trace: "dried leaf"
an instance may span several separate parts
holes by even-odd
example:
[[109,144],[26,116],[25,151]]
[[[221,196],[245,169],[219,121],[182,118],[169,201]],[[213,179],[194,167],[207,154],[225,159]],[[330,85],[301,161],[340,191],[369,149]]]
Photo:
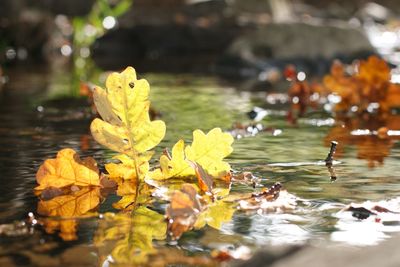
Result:
[[55,187],[59,188],[72,185],[83,186],[99,186],[99,171],[97,167],[97,164],[93,158],[89,157],[81,160],[76,152],[73,149],[67,148],[58,152],[56,159],[48,159],[42,164],[37,172],[36,177],[37,183],[40,185],[35,188],[37,190],[42,190],[48,187]]
[[200,164],[193,162],[190,161],[190,164],[195,170],[196,175],[200,189],[204,192],[212,194],[213,186],[213,177],[212,177],[207,173],[206,172]]
[[192,229],[202,208],[197,195],[196,189],[192,185],[188,184],[184,184],[180,190],[174,191],[171,197],[170,204],[166,210],[166,216],[168,220],[168,231],[170,235],[173,239],[179,239],[183,233]]
[[260,210],[264,212],[273,212],[285,210],[291,210],[295,208],[297,199],[294,195],[290,194],[285,190],[282,190],[280,183],[276,183],[268,189],[264,189],[264,190],[258,193],[254,193],[247,197],[239,197],[239,209],[244,210]]

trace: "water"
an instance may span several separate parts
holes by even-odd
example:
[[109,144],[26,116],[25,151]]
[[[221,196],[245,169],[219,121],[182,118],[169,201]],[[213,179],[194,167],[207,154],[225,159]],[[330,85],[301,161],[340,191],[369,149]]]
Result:
[[[225,249],[235,252],[243,257],[259,247],[271,244],[289,244],[311,242],[320,242],[326,245],[337,244],[371,245],[389,237],[391,232],[399,230],[397,225],[400,220],[396,215],[387,219],[380,213],[378,218],[390,223],[382,224],[375,222],[377,215],[362,221],[340,210],[347,204],[368,201],[393,200],[379,204],[398,211],[400,204],[396,199],[400,194],[398,163],[400,156],[400,146],[395,137],[390,139],[382,139],[374,136],[345,139],[342,130],[329,125],[316,126],[316,122],[330,119],[328,114],[313,114],[313,120],[303,119],[297,126],[289,125],[279,113],[265,118],[262,123],[267,127],[281,130],[275,135],[270,131],[234,141],[234,153],[228,159],[235,171],[250,171],[259,178],[261,186],[268,187],[280,181],[289,192],[298,198],[296,209],[279,212],[235,212],[231,220],[224,222],[219,230],[208,226],[185,233],[179,241],[166,241],[154,234],[165,224],[164,217],[156,215],[153,219],[154,227],[145,223],[150,211],[144,210],[133,216],[127,214],[109,215],[117,212],[111,204],[119,198],[115,194],[102,199],[97,212],[92,216],[70,220],[52,219],[54,233],[50,233],[46,219],[37,215],[38,198],[34,195],[35,175],[38,168],[46,158],[54,158],[58,150],[67,147],[75,148],[81,156],[93,156],[101,164],[113,154],[101,148],[90,136],[89,128],[91,113],[85,100],[45,100],[55,89],[68,87],[68,79],[40,70],[18,70],[10,73],[10,82],[1,90],[0,105],[0,220],[2,236],[0,240],[0,265],[45,266],[104,266],[115,261],[123,266],[130,264],[146,265],[150,258],[137,252],[135,245],[149,238],[145,233],[154,233],[153,254],[149,265],[177,264],[176,260],[185,265],[201,264],[212,265],[213,261],[209,256],[211,251]],[[222,82],[215,78],[189,75],[176,75],[146,74],[152,88],[151,95],[152,105],[161,115],[167,126],[167,135],[156,152],[161,153],[163,147],[171,147],[180,137],[190,142],[192,130],[199,128],[207,131],[215,126],[228,131],[235,122],[248,123],[246,112],[258,104],[274,110],[275,106],[266,106],[264,93],[241,92],[233,85]],[[338,179],[331,183],[329,171],[321,162],[327,156],[330,141],[339,138],[338,161],[334,166]],[[77,231],[73,241],[64,241],[58,230],[74,223]],[[27,227],[22,223],[27,220],[30,211],[40,220],[39,226]],[[248,186],[237,185],[232,188],[233,194],[253,191]],[[109,240],[109,234],[118,230],[120,235],[114,240]],[[162,203],[154,209],[163,209]],[[6,232],[5,226],[12,228]]]

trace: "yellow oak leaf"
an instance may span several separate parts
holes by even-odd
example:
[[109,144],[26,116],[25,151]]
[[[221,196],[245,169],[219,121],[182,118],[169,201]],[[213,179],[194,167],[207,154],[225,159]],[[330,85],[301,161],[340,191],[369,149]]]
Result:
[[73,149],[67,148],[59,151],[55,159],[47,159],[39,168],[36,174],[36,180],[39,185],[34,189],[38,190],[42,190],[48,187],[55,187],[59,188],[71,185],[84,186],[99,186],[100,182],[99,172],[96,161],[91,156],[81,160],[78,154]]
[[173,146],[171,158],[166,155],[162,155],[160,159],[160,168],[150,173],[149,175],[151,179],[158,180],[181,177],[196,176],[195,169],[188,163],[191,162],[201,165],[205,172],[214,177],[220,177],[230,171],[230,165],[222,160],[234,150],[232,149],[233,138],[230,134],[222,132],[220,128],[214,128],[206,134],[200,130],[195,130],[193,133],[193,140],[192,144],[185,147],[182,139]]
[[[104,165],[106,169],[109,174],[109,178],[110,178],[118,182],[119,179],[121,178],[125,180],[134,180],[138,179],[136,172],[136,165],[132,158],[129,157],[125,154],[121,154],[113,157],[113,159],[119,160],[122,163],[109,163]],[[146,153],[138,156],[138,165],[140,173],[147,173],[149,170],[149,161],[153,154],[154,153]]]
[[122,197],[118,202],[114,203],[113,202],[113,207],[117,209],[128,209],[129,211],[129,207],[136,201],[137,195],[137,191],[136,191],[138,184],[138,180],[134,179],[135,180],[123,180],[123,179],[118,182],[117,195]]
[[174,177],[177,178],[190,176],[195,174],[193,169],[186,160],[184,151],[185,145],[183,140],[179,140],[172,148],[171,159],[166,155],[162,155],[160,158],[160,169],[158,169],[150,175],[151,178],[156,179],[166,179]]
[[124,153],[135,159],[138,154],[148,151],[153,148],[164,138],[166,128],[164,122],[159,120],[155,121],[150,121],[149,110],[150,103],[148,97],[150,88],[148,83],[145,79],[137,80],[135,71],[132,67],[128,67],[122,73],[113,73],[108,76],[106,83],[107,91],[97,86],[94,90],[94,101],[98,111],[104,120],[96,119],[91,123],[91,132],[96,141],[112,150]]
[[233,150],[232,146],[231,146],[234,140],[232,136],[228,133],[223,133],[220,128],[214,128],[206,134],[200,130],[195,130],[193,133],[193,140],[192,145],[186,147],[185,152],[186,158],[191,161],[195,162],[201,165],[206,172],[212,176],[216,177],[220,175],[230,171],[230,165],[222,160],[230,154],[231,154]]

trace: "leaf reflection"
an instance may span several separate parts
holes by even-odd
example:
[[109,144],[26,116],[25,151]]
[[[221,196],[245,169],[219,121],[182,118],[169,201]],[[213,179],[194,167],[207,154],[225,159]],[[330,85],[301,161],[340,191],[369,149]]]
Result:
[[145,207],[139,207],[130,214],[125,213],[113,214],[111,213],[105,214],[105,218],[101,222],[94,238],[94,243],[98,248],[102,262],[106,260],[110,254],[115,262],[123,266],[130,265],[140,265],[147,262],[149,255],[157,253],[153,245],[153,239],[162,240],[166,238],[167,225],[164,216],[156,212]]
[[59,235],[63,240],[68,241],[77,239],[76,232],[78,223],[76,219],[86,214],[97,207],[100,202],[100,189],[97,187],[94,188],[86,187],[79,190],[65,195],[57,196],[49,200],[45,200],[41,199],[38,204],[37,210],[38,214],[48,217],[41,220],[45,230],[47,233],[52,234],[59,231]]

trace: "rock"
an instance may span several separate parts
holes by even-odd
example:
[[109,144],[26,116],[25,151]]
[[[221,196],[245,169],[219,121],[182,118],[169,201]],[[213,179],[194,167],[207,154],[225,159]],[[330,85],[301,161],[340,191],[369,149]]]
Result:
[[238,62],[247,68],[247,73],[253,74],[269,68],[276,67],[283,69],[286,64],[293,63],[302,69],[309,72],[318,72],[320,68],[324,68],[322,73],[326,71],[333,59],[337,58],[347,61],[365,55],[369,55],[376,52],[367,38],[359,28],[352,28],[348,24],[336,25],[297,23],[273,23],[252,31],[242,35],[235,40],[219,63],[217,69],[228,72],[229,66],[236,67],[231,62]]

